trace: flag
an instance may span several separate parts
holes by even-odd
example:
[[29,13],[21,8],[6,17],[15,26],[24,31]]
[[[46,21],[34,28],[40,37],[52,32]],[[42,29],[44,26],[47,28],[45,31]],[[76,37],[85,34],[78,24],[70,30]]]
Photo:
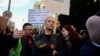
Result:
[[13,56],[20,56],[21,51],[22,49],[21,38],[20,39],[19,37],[18,42],[16,46],[13,51]]

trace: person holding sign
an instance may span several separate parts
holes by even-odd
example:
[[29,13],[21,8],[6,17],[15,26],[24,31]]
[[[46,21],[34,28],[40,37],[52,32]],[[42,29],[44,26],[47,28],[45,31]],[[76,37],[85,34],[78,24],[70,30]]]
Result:
[[33,40],[34,40],[32,50],[32,56],[64,56],[63,53],[63,49],[60,41],[60,37],[56,34],[53,34],[54,24],[54,18],[50,16],[48,16],[46,20],[44,21],[44,25],[45,29],[44,27],[44,32],[39,34],[40,35],[36,35]]

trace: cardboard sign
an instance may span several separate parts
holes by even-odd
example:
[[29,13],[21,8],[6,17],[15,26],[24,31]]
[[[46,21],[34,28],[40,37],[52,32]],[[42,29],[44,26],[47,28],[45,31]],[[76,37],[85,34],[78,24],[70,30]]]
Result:
[[4,17],[0,16],[0,30],[4,29],[6,27],[7,19]]
[[28,18],[28,22],[34,25],[43,25],[44,24],[44,20],[45,20],[47,16],[53,16],[54,14],[55,13],[42,9],[30,9],[29,11]]
[[70,0],[46,0],[45,5],[45,9],[49,11],[51,11],[55,13],[66,14],[64,15],[69,15],[70,2]]

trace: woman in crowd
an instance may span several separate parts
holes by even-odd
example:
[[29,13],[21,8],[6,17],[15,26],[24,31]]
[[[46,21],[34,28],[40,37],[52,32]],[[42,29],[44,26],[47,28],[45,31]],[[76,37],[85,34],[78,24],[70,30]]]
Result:
[[34,37],[34,40],[32,50],[32,56],[64,56],[63,51],[63,50],[60,39],[58,35],[52,33],[54,28],[54,18],[52,17],[47,17],[47,18],[44,23],[45,28],[43,33],[41,33],[38,35]]
[[[80,38],[79,38],[77,33],[74,31],[70,25],[66,25],[62,27],[62,42],[65,52],[68,52],[64,54],[66,54],[66,56],[68,55],[73,56],[78,56],[78,53],[80,45]],[[70,53],[70,54],[67,53],[71,52]]]

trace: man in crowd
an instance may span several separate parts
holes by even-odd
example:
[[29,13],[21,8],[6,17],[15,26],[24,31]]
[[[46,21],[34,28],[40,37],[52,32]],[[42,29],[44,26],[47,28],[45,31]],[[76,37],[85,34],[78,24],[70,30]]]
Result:
[[80,56],[100,56],[100,12],[88,18],[88,20],[86,22],[86,27],[88,31],[90,39],[91,40],[87,40],[87,41],[82,47],[80,50]]

